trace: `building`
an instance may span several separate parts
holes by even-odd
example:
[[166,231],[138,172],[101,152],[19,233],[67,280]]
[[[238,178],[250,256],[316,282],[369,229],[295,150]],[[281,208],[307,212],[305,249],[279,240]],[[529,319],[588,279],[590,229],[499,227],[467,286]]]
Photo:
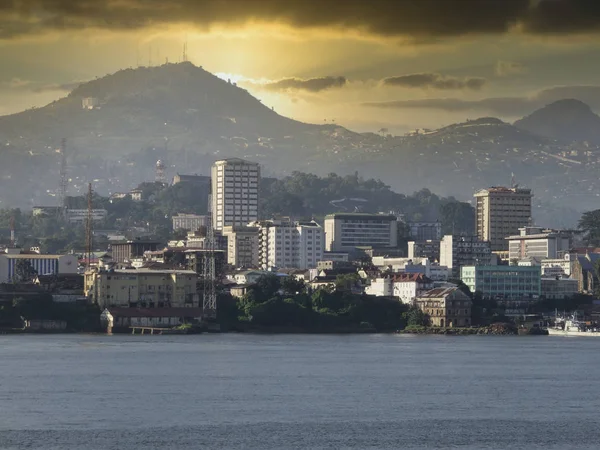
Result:
[[478,191],[475,195],[476,203],[476,230],[478,238],[482,241],[490,241],[492,251],[508,251],[508,242],[505,237],[518,234],[519,228],[528,226],[532,216],[532,209],[531,205],[532,195],[531,189],[499,187],[492,187]]
[[257,268],[260,264],[259,256],[260,252],[260,228],[252,226],[225,226],[222,231],[227,240],[227,263],[237,268]]
[[571,242],[570,235],[553,230],[545,229],[538,227],[521,227],[518,235],[506,237],[509,247],[509,260],[518,260],[527,258],[552,259],[559,259],[569,252]]
[[211,208],[213,220],[213,229],[220,230],[227,226],[242,226],[254,221],[258,220],[258,210],[260,167],[258,163],[251,162],[236,158],[217,161],[212,168],[212,181]]
[[440,222],[409,222],[408,225],[409,231],[409,235],[413,240],[418,241],[440,241],[442,234],[442,226]]
[[196,288],[198,276],[193,270],[156,270],[141,268],[139,269],[89,271],[85,273],[85,294],[93,303],[98,304],[100,308],[160,308],[199,307],[199,296]]
[[599,284],[598,274],[596,272],[596,268],[600,260],[600,253],[593,253],[589,253],[573,255],[573,261],[571,277],[572,278],[578,281],[578,291],[584,293],[593,293]]
[[18,281],[18,271],[17,267],[20,261],[27,261],[38,276],[59,274],[62,275],[73,275],[77,274],[78,263],[77,256],[72,254],[66,255],[30,254],[0,254],[0,283],[10,283]]
[[211,184],[211,176],[195,175],[184,175],[177,173],[173,178],[172,184],[175,185],[181,183],[187,183],[192,184],[196,186],[209,188]]
[[469,288],[473,293],[478,292],[482,294],[484,298],[492,298],[500,300],[514,300],[518,301],[522,300],[537,299],[541,294],[541,268],[538,266],[463,266],[461,269],[461,279]]
[[460,267],[472,265],[482,265],[487,266],[492,265],[493,260],[490,243],[479,240],[477,236],[463,236],[445,235],[440,242],[440,265],[448,267],[454,276],[460,276]]
[[172,217],[172,224],[173,230],[180,230],[195,231],[201,228],[207,229],[209,222],[209,217],[205,215],[199,215],[191,214],[179,213]]
[[551,277],[545,277],[541,279],[541,297],[548,299],[566,299],[571,298],[579,292],[578,280],[569,278]]
[[416,297],[433,288],[433,281],[423,274],[397,274],[392,277],[393,285],[393,296],[399,298],[402,303],[411,304]]
[[307,269],[316,268],[319,261],[323,259],[325,239],[322,227],[314,221],[292,221],[288,219],[279,219],[252,223],[251,225],[259,229],[259,266],[264,270],[275,268],[286,268]]
[[[81,225],[86,223],[88,218],[88,209],[66,209],[66,215],[67,221],[71,224],[77,224]],[[108,214],[107,210],[103,209],[91,209],[91,216],[92,222],[104,222],[106,219]]]
[[32,209],[32,215],[35,217],[54,217],[58,216],[63,212],[63,208],[59,206],[34,206]]
[[132,201],[140,202],[144,200],[144,194],[143,190],[139,189],[134,189],[129,192],[130,198],[131,196]]
[[[208,248],[209,242],[207,235],[207,229],[201,227],[200,229],[193,231],[188,232],[186,240],[183,243],[183,245],[189,248],[197,248],[201,249]],[[213,230],[212,236],[213,240],[212,245],[215,250],[225,250],[227,247],[227,238],[223,235],[221,231],[217,230]]]
[[427,258],[431,261],[440,262],[440,240],[428,240],[426,241],[408,241],[408,258],[412,259],[418,257],[423,258]]
[[542,269],[542,276],[547,277],[554,277],[558,276],[561,277],[565,276],[570,277],[573,271],[573,266],[576,258],[575,255],[571,255],[570,253],[566,253],[563,258],[557,259],[543,259],[539,262]]
[[380,247],[397,247],[398,237],[397,217],[393,215],[358,213],[336,213],[325,216],[325,251],[332,252],[352,251],[357,247],[365,246]]
[[429,316],[431,326],[438,327],[467,327],[471,326],[471,318],[472,302],[470,298],[457,287],[446,287],[433,289],[425,292],[415,298],[415,304],[422,311]]
[[143,257],[145,252],[150,251],[152,252],[157,250],[162,243],[155,241],[143,240],[133,240],[111,243],[112,259],[114,263],[120,263]]
[[94,97],[85,97],[83,98],[82,99],[82,109],[91,110],[97,108],[100,104],[100,102],[98,98]]

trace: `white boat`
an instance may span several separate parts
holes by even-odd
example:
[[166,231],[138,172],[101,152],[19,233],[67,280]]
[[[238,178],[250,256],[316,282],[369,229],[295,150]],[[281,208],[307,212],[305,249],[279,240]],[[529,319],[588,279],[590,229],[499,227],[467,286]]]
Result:
[[558,318],[557,316],[554,327],[548,327],[548,335],[575,336],[600,336],[600,329],[592,327],[588,327],[585,322],[578,321],[576,316],[572,316],[570,319]]

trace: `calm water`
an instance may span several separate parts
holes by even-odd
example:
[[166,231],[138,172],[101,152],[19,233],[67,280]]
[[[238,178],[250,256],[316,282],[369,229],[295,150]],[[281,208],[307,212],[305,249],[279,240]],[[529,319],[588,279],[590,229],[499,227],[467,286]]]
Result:
[[240,335],[165,336],[76,336],[0,336],[0,449],[217,449],[431,449],[452,448],[475,449],[597,449],[600,445],[600,396],[597,389],[600,372],[600,339],[551,337],[335,336],[262,336]]

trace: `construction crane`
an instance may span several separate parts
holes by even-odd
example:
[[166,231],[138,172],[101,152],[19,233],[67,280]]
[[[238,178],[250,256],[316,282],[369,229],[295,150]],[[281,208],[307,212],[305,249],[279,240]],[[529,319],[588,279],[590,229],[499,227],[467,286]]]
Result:
[[90,269],[91,267],[91,262],[93,247],[93,229],[92,200],[93,192],[91,183],[89,183],[88,186],[87,202],[88,200],[86,223],[86,228],[85,232],[86,240],[86,252],[87,268]]

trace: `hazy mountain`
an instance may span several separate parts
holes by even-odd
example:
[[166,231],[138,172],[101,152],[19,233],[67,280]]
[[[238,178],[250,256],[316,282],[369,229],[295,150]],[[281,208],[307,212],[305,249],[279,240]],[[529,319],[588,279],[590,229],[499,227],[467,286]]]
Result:
[[[537,200],[551,205],[550,215],[571,224],[579,218],[564,211],[556,212],[560,205],[584,209],[600,206],[600,183],[597,176],[598,149],[592,145],[568,144],[543,135],[549,134],[526,126],[531,118],[543,125],[545,120],[552,124],[557,115],[538,118],[535,113],[514,126],[495,118],[483,118],[432,130],[422,130],[402,136],[386,136],[373,133],[356,133],[337,125],[315,125],[298,122],[281,116],[243,89],[189,63],[146,68],[128,69],[80,85],[67,96],[44,107],[0,118],[0,207],[57,204],[60,154],[56,152],[62,137],[68,138],[67,157],[70,195],[85,192],[90,181],[101,194],[131,189],[141,182],[153,180],[156,159],[165,161],[168,181],[177,173],[208,173],[213,160],[225,157],[243,157],[262,163],[264,176],[288,174],[294,171],[312,172],[318,175],[358,173],[362,176],[379,178],[398,192],[411,193],[425,187],[443,196],[453,195],[461,199],[472,199],[473,192],[489,185],[510,183],[513,173],[518,183],[534,188]],[[574,108],[575,125],[590,123],[590,115]],[[92,109],[84,109],[81,102],[90,97],[98,104]],[[582,126],[580,133],[594,128]],[[556,223],[543,220],[544,226]]]
[[552,103],[515,122],[515,126],[519,128],[539,135],[561,140],[568,143],[574,141],[589,141],[600,145],[600,117],[594,113],[588,105],[578,100],[570,99],[564,99]]

